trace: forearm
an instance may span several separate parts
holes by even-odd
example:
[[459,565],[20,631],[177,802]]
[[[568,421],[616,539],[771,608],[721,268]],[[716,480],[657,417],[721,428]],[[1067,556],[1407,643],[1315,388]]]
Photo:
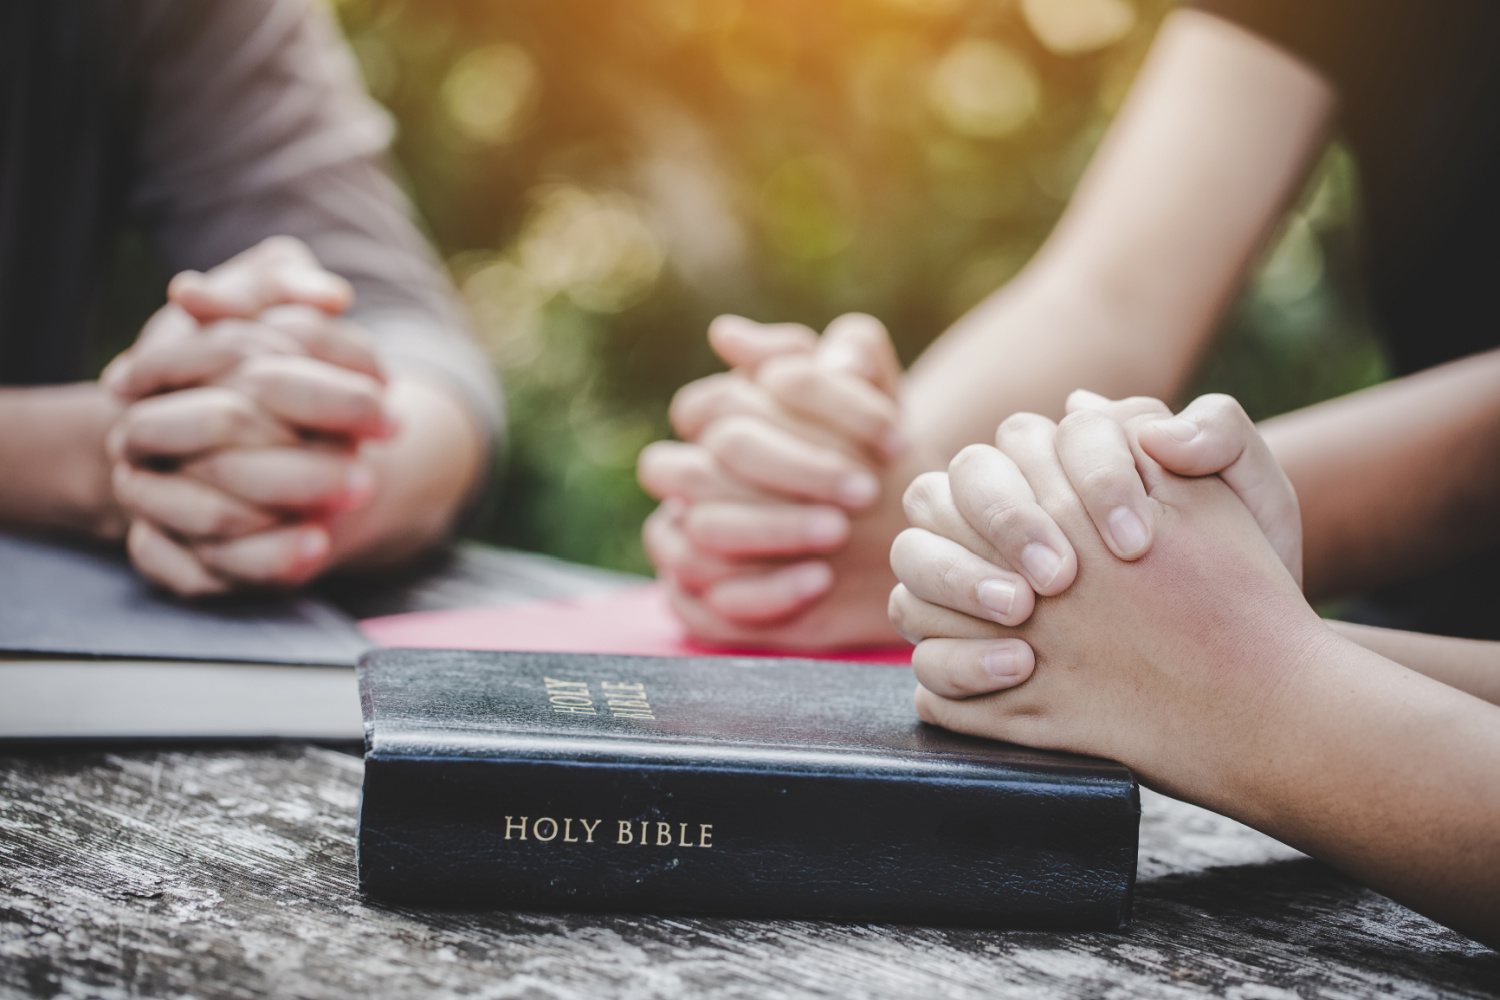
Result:
[[1385,583],[1438,566],[1452,558],[1500,538],[1500,524],[1492,515],[1500,498],[1500,350],[1464,360],[1265,422],[1260,429],[1297,491],[1303,519],[1305,592],[1314,601]]
[[107,538],[121,537],[125,520],[114,502],[105,447],[106,434],[120,412],[120,405],[94,382],[67,385],[0,389],[0,505],[0,522],[18,526],[79,532]]
[[486,465],[486,438],[473,414],[447,385],[422,376],[393,375],[388,391],[388,405],[401,427],[394,439],[366,446],[364,453],[375,474],[376,486],[369,506],[334,519],[330,526],[334,537],[335,561],[341,569],[374,568],[397,564],[444,540],[463,506],[471,496]]
[[1336,633],[1368,650],[1442,683],[1494,704],[1500,705],[1500,643],[1465,639],[1373,627],[1331,620],[1328,624]]
[[1241,29],[1206,15],[1184,10],[1168,17],[1135,86],[1056,230],[1022,276],[960,320],[913,366],[903,394],[911,434],[949,457],[967,444],[989,440],[1001,419],[1021,409],[1060,417],[1066,394],[1081,386],[1114,398],[1138,394],[1172,398],[1181,392],[1212,330],[1319,149],[1333,106],[1333,91],[1312,70]]
[[[1404,904],[1492,945],[1500,941],[1500,787],[1500,709],[1397,665],[1330,632],[1290,665],[1276,700],[1279,712],[1254,731],[1221,734],[1239,752],[1231,757],[1234,773],[1222,777],[1208,804],[1345,871]],[[1246,650],[1247,658],[1259,659],[1259,651]]]

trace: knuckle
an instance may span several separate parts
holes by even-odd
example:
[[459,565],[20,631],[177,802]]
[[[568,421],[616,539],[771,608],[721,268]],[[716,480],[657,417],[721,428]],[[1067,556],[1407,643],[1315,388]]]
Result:
[[963,561],[952,553],[945,553],[930,557],[931,571],[939,594],[944,595],[945,602],[951,602],[970,590],[968,575]]
[[1139,395],[1129,397],[1121,401],[1122,405],[1132,410],[1156,410],[1170,412],[1170,408],[1160,398]]
[[254,253],[265,258],[287,258],[300,257],[304,255],[311,256],[311,251],[303,241],[293,236],[282,234],[278,234],[266,238],[254,248]]
[[759,421],[749,416],[734,414],[714,420],[703,432],[701,442],[708,451],[718,457],[733,457],[742,455],[756,448],[761,438],[761,426]]
[[949,467],[950,473],[987,460],[994,450],[992,446],[981,444],[970,444],[961,449],[950,462]]
[[240,440],[253,428],[253,415],[236,394],[227,398],[221,397],[217,402],[204,416],[205,426],[209,440],[219,444]]
[[756,377],[758,382],[773,395],[796,398],[820,388],[820,382],[808,355],[789,355],[771,359],[761,366]]
[[688,383],[675,393],[669,407],[669,419],[678,436],[688,439],[719,414],[732,409],[741,377],[731,373],[719,373]]
[[715,491],[719,484],[718,478],[713,471],[702,461],[691,461],[685,464],[681,470],[680,482],[683,492],[697,496],[705,496]]
[[1230,425],[1241,429],[1253,427],[1253,423],[1241,404],[1235,397],[1217,392],[1204,397],[1204,403],[1209,409],[1209,414]]
[[210,505],[202,514],[201,532],[209,536],[220,537],[230,535],[241,529],[245,520],[240,512],[227,503],[219,500]]
[[983,506],[981,513],[986,535],[999,548],[1003,550],[1010,544],[1019,544],[1032,536],[1037,518],[1030,506],[1011,502],[1006,498],[992,498]]
[[1057,432],[1059,441],[1114,423],[1114,419],[1099,410],[1089,409],[1079,409],[1068,414],[1057,424]]
[[658,441],[646,445],[637,457],[637,479],[645,490],[660,499],[659,494],[665,484],[671,468],[670,451],[664,446],[673,443]]
[[1074,484],[1077,491],[1083,498],[1112,497],[1127,492],[1128,484],[1118,469],[1106,463],[1095,462],[1080,471]]
[[118,419],[116,433],[124,450],[128,452],[140,447],[144,435],[143,428],[149,425],[151,399],[127,407]]
[[902,574],[904,567],[911,567],[919,561],[922,542],[922,537],[925,533],[922,528],[909,527],[900,532],[893,540],[890,553],[892,568],[898,575]]
[[1017,412],[1004,419],[1000,424],[997,430],[997,439],[1028,434],[1042,428],[1051,426],[1051,421],[1038,414],[1026,412]]
[[947,491],[940,488],[946,486],[947,474],[940,472],[927,472],[916,477],[907,487],[902,497],[903,509],[909,521],[913,523],[922,523],[928,521]]
[[888,600],[887,612],[892,625],[898,633],[911,642],[918,642],[919,638],[913,629],[914,599],[904,583],[898,583],[892,590]]
[[1079,409],[1068,412],[1057,424],[1059,434],[1065,430],[1089,425],[1097,422],[1102,419],[1110,419],[1102,411],[1094,409]]

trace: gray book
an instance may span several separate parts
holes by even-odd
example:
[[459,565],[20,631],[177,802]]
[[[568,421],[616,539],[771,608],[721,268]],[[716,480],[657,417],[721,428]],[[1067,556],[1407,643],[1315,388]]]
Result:
[[0,739],[203,738],[285,738],[359,739],[362,729],[353,666],[371,644],[344,613],[313,597],[264,595],[197,601],[178,600],[142,579],[119,551],[0,533]]

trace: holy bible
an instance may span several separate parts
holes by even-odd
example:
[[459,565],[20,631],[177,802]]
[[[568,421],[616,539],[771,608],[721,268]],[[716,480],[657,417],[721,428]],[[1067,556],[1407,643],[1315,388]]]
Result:
[[515,909],[634,912],[1114,930],[1127,924],[1136,865],[1140,795],[1131,773],[1119,764],[960,736],[919,722],[913,707],[914,676],[909,668],[816,661],[387,649],[365,655],[358,670],[367,742],[358,838],[359,882],[364,894],[393,902]]

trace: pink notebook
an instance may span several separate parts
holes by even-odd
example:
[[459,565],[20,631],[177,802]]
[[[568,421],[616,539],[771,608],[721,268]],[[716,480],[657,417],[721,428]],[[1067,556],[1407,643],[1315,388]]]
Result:
[[692,656],[812,656],[823,659],[903,665],[910,664],[911,646],[797,653],[783,650],[731,649],[697,644],[688,638],[682,625],[670,609],[664,591],[654,583],[584,599],[403,614],[360,621],[360,627],[374,642],[393,647],[598,653],[681,657]]

